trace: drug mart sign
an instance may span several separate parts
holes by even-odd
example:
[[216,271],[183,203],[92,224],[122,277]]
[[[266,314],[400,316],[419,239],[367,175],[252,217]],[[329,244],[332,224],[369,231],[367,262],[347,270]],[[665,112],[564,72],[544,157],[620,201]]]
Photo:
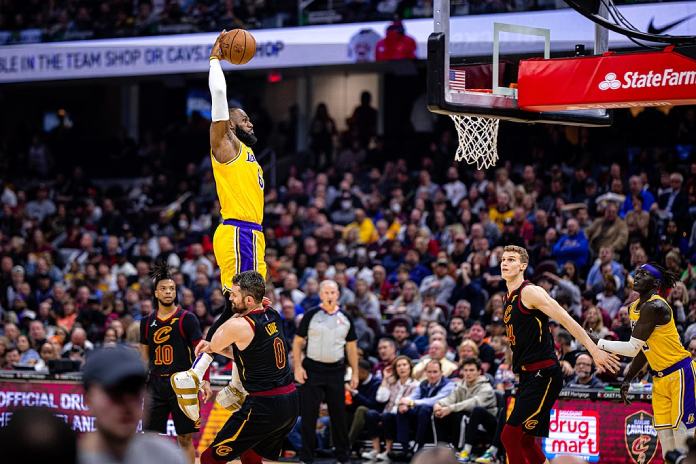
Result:
[[543,448],[546,455],[549,459],[564,455],[570,455],[579,457],[589,462],[600,462],[599,433],[599,412],[591,410],[577,410],[553,409],[551,412],[549,437],[543,440]]

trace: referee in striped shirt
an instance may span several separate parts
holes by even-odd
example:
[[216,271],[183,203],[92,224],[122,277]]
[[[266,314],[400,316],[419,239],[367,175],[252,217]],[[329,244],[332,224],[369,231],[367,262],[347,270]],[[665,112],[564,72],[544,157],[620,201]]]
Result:
[[316,423],[322,398],[327,404],[331,423],[332,436],[338,462],[349,462],[349,445],[346,415],[344,378],[346,369],[346,359],[352,370],[350,385],[352,390],[358,387],[358,360],[357,337],[353,321],[349,314],[338,306],[339,288],[335,281],[325,280],[320,285],[320,305],[307,311],[302,319],[293,341],[293,356],[295,380],[300,384],[300,404],[302,447],[299,458],[306,463],[313,463],[316,444]]

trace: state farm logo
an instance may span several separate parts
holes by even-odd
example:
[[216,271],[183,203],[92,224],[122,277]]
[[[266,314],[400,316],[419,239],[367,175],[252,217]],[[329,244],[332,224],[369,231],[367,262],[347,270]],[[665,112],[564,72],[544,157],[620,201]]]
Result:
[[599,83],[598,87],[601,91],[623,89],[633,89],[659,87],[669,87],[689,85],[696,85],[696,70],[678,71],[669,68],[658,72],[652,70],[646,73],[631,71],[626,71],[620,80],[615,72],[610,72],[606,74],[604,80]]
[[598,86],[600,90],[617,89],[621,87],[621,82],[617,78],[616,73],[607,73],[604,81],[600,82]]

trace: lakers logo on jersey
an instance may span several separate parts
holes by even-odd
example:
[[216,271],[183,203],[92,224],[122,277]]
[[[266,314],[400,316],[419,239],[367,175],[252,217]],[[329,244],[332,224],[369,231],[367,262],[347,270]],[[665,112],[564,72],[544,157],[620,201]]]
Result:
[[687,424],[693,424],[695,420],[694,413],[690,413],[688,417]]
[[265,330],[268,335],[271,336],[279,332],[278,331],[278,330],[276,322],[271,322],[265,326]]
[[170,337],[169,333],[173,330],[171,326],[165,326],[156,330],[153,335],[153,339],[156,344],[161,344],[166,342]]
[[249,162],[256,162],[255,155],[250,151],[247,152],[247,157],[246,161]]
[[511,316],[512,306],[513,305],[508,305],[505,310],[503,320],[506,325],[509,321]]

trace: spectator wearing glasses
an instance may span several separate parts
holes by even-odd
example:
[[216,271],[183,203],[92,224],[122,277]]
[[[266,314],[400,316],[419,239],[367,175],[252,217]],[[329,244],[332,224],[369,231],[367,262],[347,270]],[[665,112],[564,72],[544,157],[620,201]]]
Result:
[[604,388],[606,384],[598,379],[593,371],[593,362],[591,357],[586,354],[579,354],[576,359],[574,370],[575,374],[573,378],[565,385],[569,387],[592,388]]

